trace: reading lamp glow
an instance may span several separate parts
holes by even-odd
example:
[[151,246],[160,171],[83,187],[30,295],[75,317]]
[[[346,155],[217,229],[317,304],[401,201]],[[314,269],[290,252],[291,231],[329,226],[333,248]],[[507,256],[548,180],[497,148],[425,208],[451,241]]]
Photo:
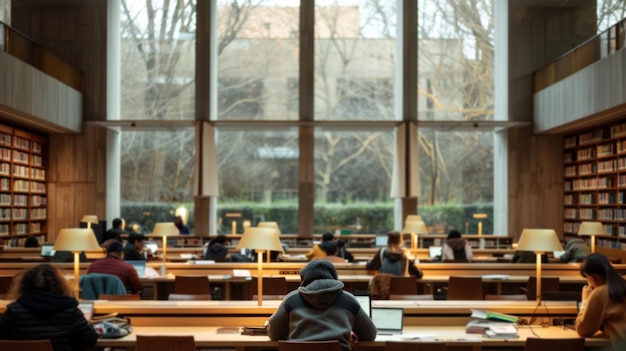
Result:
[[283,251],[276,229],[270,228],[250,227],[245,230],[237,247],[238,250],[243,249],[255,249],[257,254],[258,274],[258,287],[257,291],[258,299],[258,306],[262,306],[263,285],[262,260],[264,250],[284,252]]
[[70,228],[68,229],[61,229],[56,240],[53,249],[60,251],[70,251],[74,256],[74,294],[77,299],[79,296],[79,256],[82,251],[102,251],[96,239],[94,232],[89,228]]
[[98,224],[98,217],[95,215],[84,215],[82,219],[81,220],[82,223],[87,223],[87,228],[91,229],[91,223]]
[[421,216],[419,215],[407,215],[406,220],[405,218],[405,223],[410,222],[423,222],[423,220]]
[[[281,232],[277,222],[271,221],[267,221],[269,222],[259,222],[257,226],[257,227],[262,228],[271,228],[275,230],[276,230],[277,235],[280,237]],[[266,254],[266,260],[269,264],[270,260],[270,254],[269,250]],[[245,231],[245,226],[244,229]]]
[[418,234],[428,234],[428,230],[423,221],[416,221],[418,222],[410,221],[406,221],[402,233],[411,233],[411,250],[417,249],[418,245]]
[[517,247],[518,250],[535,252],[536,256],[536,296],[538,306],[541,302],[541,255],[546,252],[551,251],[562,251],[562,246],[558,239],[555,231],[551,229],[524,229],[519,240]]
[[591,242],[591,252],[594,253],[595,251],[595,235],[608,235],[604,228],[601,222],[591,222],[585,221],[582,222],[578,232],[578,236],[591,236],[590,240]]
[[156,223],[151,234],[157,236],[161,236],[162,240],[162,244],[163,254],[162,252],[163,259],[163,263],[161,267],[161,274],[165,276],[166,270],[166,266],[165,266],[167,259],[167,236],[178,236],[179,234],[177,227],[171,222],[159,222],[161,223]]

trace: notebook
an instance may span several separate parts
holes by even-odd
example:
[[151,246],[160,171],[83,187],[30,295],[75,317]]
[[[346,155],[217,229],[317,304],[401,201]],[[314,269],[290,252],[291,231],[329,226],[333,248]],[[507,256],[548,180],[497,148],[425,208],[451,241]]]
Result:
[[78,307],[80,309],[84,316],[87,321],[91,321],[93,318],[94,309],[94,305],[93,301],[83,301],[79,302]]
[[145,273],[146,262],[142,260],[127,260],[129,261],[125,261],[130,264],[134,267],[137,272],[137,273],[140,278],[144,277]]
[[403,327],[403,308],[393,308],[371,307],[371,314],[370,316],[380,335],[388,335],[401,334]]
[[55,251],[53,248],[55,246],[52,244],[42,244],[41,247],[40,255],[43,257],[51,257],[54,255]]
[[442,254],[442,249],[444,249],[440,246],[429,246],[429,256],[431,259],[440,258]]
[[364,312],[369,316],[371,315],[371,300],[370,295],[355,295],[355,297],[357,301],[360,305]]

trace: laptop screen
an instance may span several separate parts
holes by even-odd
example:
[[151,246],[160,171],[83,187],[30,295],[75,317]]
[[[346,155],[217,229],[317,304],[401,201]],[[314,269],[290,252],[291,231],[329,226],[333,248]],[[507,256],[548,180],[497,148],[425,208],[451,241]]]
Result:
[[78,307],[80,309],[84,316],[87,321],[91,321],[93,317],[94,307],[94,303],[91,301],[80,301]]
[[565,252],[564,250],[560,251],[553,251],[553,257],[556,258],[560,258]]
[[144,277],[145,273],[145,266],[146,262],[141,260],[128,260],[126,262],[132,265],[135,269],[136,270],[139,277]]
[[387,245],[387,241],[388,237],[385,235],[383,236],[376,236],[375,239],[375,246],[378,247],[386,247]]
[[144,242],[144,247],[148,249],[153,253],[151,254],[156,254],[158,249],[158,244],[154,242]]
[[369,316],[370,316],[371,301],[371,299],[369,295],[355,295],[355,297],[357,301],[360,305],[364,312]]
[[403,308],[389,308],[371,307],[371,317],[372,321],[380,334],[401,334],[403,326]]
[[41,247],[40,255],[43,257],[51,257],[54,255],[55,251],[53,248],[55,246],[52,244],[42,244]]
[[429,257],[432,258],[436,258],[441,257],[443,248],[440,246],[429,246]]

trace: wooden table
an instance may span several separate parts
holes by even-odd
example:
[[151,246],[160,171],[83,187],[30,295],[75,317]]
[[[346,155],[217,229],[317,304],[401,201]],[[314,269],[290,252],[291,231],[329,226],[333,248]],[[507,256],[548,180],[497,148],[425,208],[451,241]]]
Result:
[[[394,341],[411,340],[415,342],[426,341],[442,341],[453,347],[465,346],[472,350],[500,350],[504,348],[508,350],[523,350],[526,339],[530,337],[553,338],[574,338],[578,336],[574,331],[560,327],[519,327],[519,338],[511,339],[489,339],[477,334],[466,334],[464,326],[449,327],[443,326],[432,326],[428,327],[405,327],[402,335],[388,336],[378,336],[375,341],[367,342],[361,342],[353,347],[354,350],[364,349],[369,350],[383,350],[387,341]],[[126,348],[133,351],[136,341],[136,335],[191,335],[195,337],[196,347],[207,348],[223,348],[234,349],[238,351],[248,351],[264,349],[277,349],[277,342],[269,340],[268,336],[250,336],[237,333],[218,333],[219,327],[181,327],[175,326],[145,327],[137,326],[129,335],[119,339],[99,339],[97,346],[104,347]],[[599,336],[585,339],[586,349],[591,350],[601,350],[611,345],[606,337]]]

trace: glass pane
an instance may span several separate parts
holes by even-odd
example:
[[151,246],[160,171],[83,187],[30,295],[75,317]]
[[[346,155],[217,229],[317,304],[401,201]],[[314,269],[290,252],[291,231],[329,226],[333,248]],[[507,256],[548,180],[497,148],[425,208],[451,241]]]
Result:
[[393,218],[394,204],[390,194],[391,179],[393,170],[395,135],[394,131],[365,131],[353,132],[326,130],[317,128],[315,132],[315,202],[314,213],[315,233],[331,231],[347,234],[356,233],[385,233],[393,228]]
[[420,147],[419,154],[420,181],[421,193],[419,200],[419,211],[426,223],[431,229],[431,233],[446,233],[450,229],[457,229],[464,233],[476,234],[478,221],[472,218],[473,213],[488,213],[488,218],[483,223],[483,233],[489,234],[493,233],[493,143],[494,139],[493,132],[448,132],[428,130],[420,130],[418,135]]
[[422,120],[493,120],[494,90],[493,70],[494,66],[494,39],[493,10],[491,1],[476,1],[418,0],[418,118]]
[[597,14],[597,29],[598,33],[605,31],[612,26],[613,26],[626,17],[626,1],[622,0],[597,0],[597,6],[596,4]]
[[232,234],[234,220],[236,233],[242,234],[244,221],[249,221],[250,225],[255,226],[261,221],[274,221],[278,223],[283,234],[298,234],[297,216],[298,202],[298,161],[299,153],[297,128],[287,129],[266,131],[218,129],[217,138],[217,148],[219,195],[217,207],[218,219],[218,233]]
[[317,0],[315,10],[315,95],[314,99],[316,120],[394,120],[396,55],[397,10],[395,1],[349,0]]
[[168,1],[154,0],[121,0],[121,66],[121,119],[131,119],[135,120],[194,119],[195,89],[195,35],[196,25],[195,0]]
[[299,36],[299,2],[293,1],[283,6],[284,1],[268,0],[246,0],[242,1],[230,0],[218,0],[217,28],[218,82],[218,120],[298,120]]
[[176,209],[183,206],[188,210],[189,215],[187,224],[193,234],[193,216],[194,206],[193,195],[195,164],[195,131],[191,129],[177,131],[153,131],[121,132],[121,215],[126,221],[127,229],[131,229],[137,223],[137,231],[144,233],[151,233],[154,223],[173,221]]

